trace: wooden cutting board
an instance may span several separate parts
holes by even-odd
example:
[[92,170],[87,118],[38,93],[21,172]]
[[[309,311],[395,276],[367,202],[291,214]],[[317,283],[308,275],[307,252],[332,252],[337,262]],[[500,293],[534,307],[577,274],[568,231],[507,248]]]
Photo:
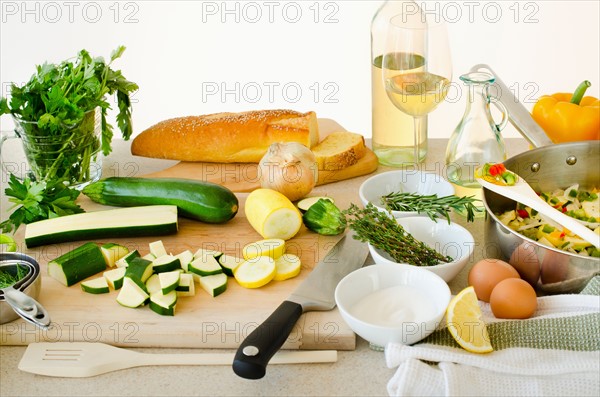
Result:
[[[258,168],[257,164],[247,163],[234,163],[230,164],[195,162],[181,162],[171,167],[145,176],[150,177],[172,177],[193,179],[207,181],[223,185],[235,192],[250,192],[260,187]],[[319,171],[317,186],[345,180],[372,173],[378,168],[378,157],[368,148],[366,155],[355,164],[342,170],[334,171]],[[332,119],[318,119],[321,139],[333,132],[346,130]]]
[[[310,272],[341,237],[321,236],[303,228],[299,234],[287,243],[288,252],[296,254],[302,259],[302,271],[297,278],[280,282],[272,282],[263,288],[252,290],[242,288],[230,278],[227,291],[216,298],[210,296],[196,284],[196,296],[183,298],[178,301],[176,315],[172,317],[159,316],[147,307],[135,309],[123,308],[115,301],[117,293],[94,295],[83,293],[79,285],[66,288],[47,275],[47,262],[85,242],[79,242],[51,245],[23,251],[38,260],[42,268],[42,290],[38,300],[50,313],[54,325],[48,330],[41,330],[19,319],[0,326],[0,345],[21,345],[42,341],[77,341],[100,342],[129,347],[216,348],[234,348],[283,301]],[[248,193],[236,193],[240,203],[240,210],[234,219],[224,225],[211,225],[180,218],[179,231],[176,235],[151,238],[131,238],[96,240],[97,243],[117,242],[146,255],[149,242],[161,239],[168,251],[177,254],[187,249],[194,251],[199,248],[216,249],[227,254],[241,256],[242,247],[261,238],[250,226],[244,214],[244,205]],[[355,335],[342,319],[337,309],[330,311],[305,313],[300,319],[283,347],[287,349],[323,349],[352,350],[355,346]],[[357,191],[362,178],[341,182],[314,189],[314,194],[332,196],[341,208],[347,208],[351,202],[359,203]],[[192,166],[196,170],[208,165],[181,163],[155,175],[190,178],[190,174],[180,174],[182,169]],[[81,204],[88,212],[109,209],[82,197]],[[234,187],[234,191],[246,191],[250,185],[244,180],[237,186],[233,179],[225,177],[226,185]],[[228,175],[229,165],[218,165],[215,169]],[[24,227],[15,236],[22,247]],[[340,128],[338,124],[329,126]]]

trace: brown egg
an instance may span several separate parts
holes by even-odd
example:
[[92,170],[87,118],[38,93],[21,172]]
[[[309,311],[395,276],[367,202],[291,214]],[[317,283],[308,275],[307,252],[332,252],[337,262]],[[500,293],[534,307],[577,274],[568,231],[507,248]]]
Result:
[[521,277],[523,279],[531,284],[535,288],[540,277],[540,264],[536,252],[536,246],[533,244],[525,241],[514,250],[509,260],[509,264],[513,266],[517,270]]
[[568,267],[569,257],[562,253],[555,252],[548,250],[545,255],[541,265],[541,275],[540,280],[543,285],[559,283],[567,279],[568,275],[569,265]]
[[534,313],[537,307],[537,297],[534,288],[527,282],[521,279],[509,278],[498,283],[491,293],[490,302],[491,309],[495,317],[505,319],[525,319],[531,317]]
[[468,284],[474,287],[478,299],[489,303],[491,293],[494,288],[499,282],[508,278],[515,278],[520,279],[519,273],[510,265],[503,261],[495,259],[483,259],[475,264],[468,274]]

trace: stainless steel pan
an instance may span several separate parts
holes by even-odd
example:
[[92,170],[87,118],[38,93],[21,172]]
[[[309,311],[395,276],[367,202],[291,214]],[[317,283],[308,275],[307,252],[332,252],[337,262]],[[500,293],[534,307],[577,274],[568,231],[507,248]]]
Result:
[[[494,71],[488,65],[476,65],[472,71],[487,71],[496,77],[497,96],[509,111],[510,121],[521,134],[536,148],[513,157],[504,162],[505,166],[525,179],[537,192],[550,191],[560,188],[565,188],[575,183],[579,183],[580,187],[589,189],[600,186],[600,141],[591,141],[557,144],[553,144]],[[547,293],[576,292],[582,289],[593,276],[600,274],[600,258],[585,257],[545,246],[523,236],[502,224],[496,215],[515,208],[515,202],[484,188],[483,197],[487,213],[485,231],[487,256],[504,259],[517,268],[522,277],[536,286],[538,290]]]

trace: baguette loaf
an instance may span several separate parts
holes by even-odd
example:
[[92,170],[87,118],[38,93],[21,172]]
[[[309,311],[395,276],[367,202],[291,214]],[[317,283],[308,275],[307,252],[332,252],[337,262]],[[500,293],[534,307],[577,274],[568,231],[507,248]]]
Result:
[[319,170],[334,171],[340,170],[356,164],[366,153],[366,147],[363,135],[343,131],[345,132],[334,132],[330,134],[318,145],[312,149],[317,161]]
[[314,112],[303,113],[287,110],[267,110],[238,113],[225,113],[177,118],[163,121],[145,130],[133,140],[131,150],[133,155],[156,158],[195,162],[211,162],[230,163],[243,162],[258,163],[272,143],[293,141],[298,142],[310,148],[316,145],[319,141],[317,118]]

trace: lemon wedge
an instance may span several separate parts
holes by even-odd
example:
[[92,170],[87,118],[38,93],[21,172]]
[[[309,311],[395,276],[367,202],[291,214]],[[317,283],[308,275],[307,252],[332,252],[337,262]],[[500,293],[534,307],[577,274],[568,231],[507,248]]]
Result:
[[0,234],[0,245],[6,245],[5,249],[7,253],[8,252],[16,252],[17,248],[17,244],[13,238],[5,234]]
[[246,261],[262,256],[268,256],[274,259],[278,259],[284,254],[285,250],[285,241],[282,239],[267,239],[256,242],[248,244],[244,246],[242,251],[243,257]]
[[273,258],[266,256],[262,256],[244,262],[235,270],[234,275],[235,279],[242,287],[251,289],[255,288],[259,288],[269,283],[275,277],[276,271],[275,261]]
[[301,261],[299,257],[295,255],[291,254],[286,254],[275,260],[276,273],[273,280],[280,281],[289,279],[295,277],[300,273],[301,269]]
[[447,327],[450,333],[460,346],[469,352],[478,353],[489,353],[493,350],[485,323],[481,320],[482,314],[474,288],[471,286],[464,289],[452,299],[446,311],[447,321]]

